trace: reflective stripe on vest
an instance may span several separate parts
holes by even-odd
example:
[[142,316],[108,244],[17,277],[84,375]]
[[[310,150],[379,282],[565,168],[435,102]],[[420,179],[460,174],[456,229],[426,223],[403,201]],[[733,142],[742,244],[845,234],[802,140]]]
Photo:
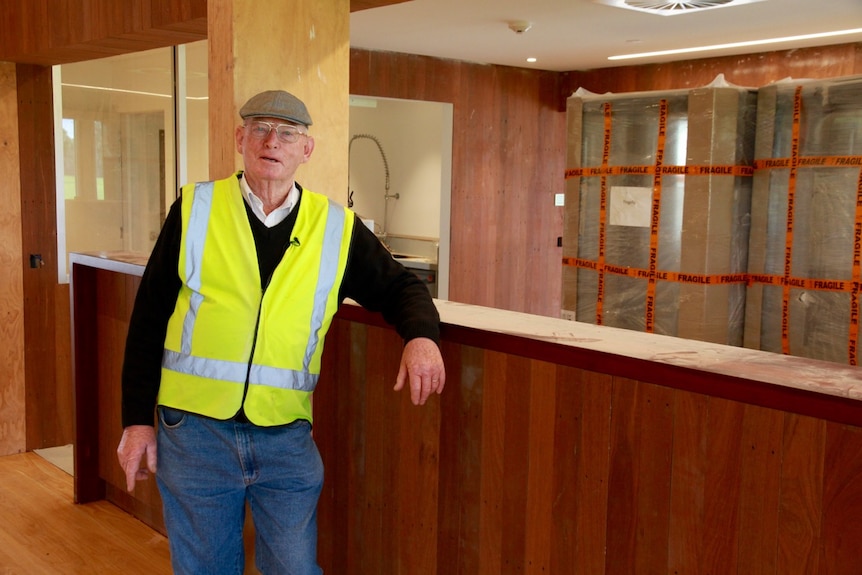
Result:
[[[186,234],[185,265],[186,273],[185,282],[191,291],[189,307],[182,321],[181,352],[165,349],[162,364],[165,369],[192,376],[244,385],[247,380],[249,384],[305,392],[313,392],[319,377],[319,373],[311,373],[311,364],[321,342],[318,335],[327,320],[327,303],[341,271],[339,255],[344,238],[346,212],[342,206],[329,199],[323,237],[323,249],[313,299],[308,339],[305,345],[302,369],[298,370],[257,364],[240,361],[222,360],[192,355],[192,336],[203,297],[200,293],[204,251],[211,211],[213,206],[214,182],[205,182],[195,186]],[[307,197],[311,203],[310,191]]]
[[222,380],[243,385],[248,374],[250,383],[285,389],[290,389],[310,392],[314,390],[318,379],[318,375],[305,372],[287,369],[264,366],[253,364],[250,373],[248,362],[236,362],[197,357],[166,350],[164,350],[163,367],[170,369],[177,372],[204,378]]
[[182,351],[186,354],[191,354],[191,343],[194,324],[194,319],[203,300],[201,293],[201,272],[203,265],[202,261],[205,244],[207,227],[212,206],[214,182],[203,182],[195,185],[194,201],[191,211],[186,247],[186,254],[187,284],[192,290],[189,313],[185,317],[183,324]]
[[[307,371],[312,357],[319,343],[317,335],[325,318],[327,300],[332,289],[338,273],[338,258],[323,257],[321,262],[317,285],[314,298],[314,304],[310,334],[303,365],[303,369]],[[323,242],[323,254],[338,254],[341,246],[345,215],[344,208],[329,199],[329,207]]]

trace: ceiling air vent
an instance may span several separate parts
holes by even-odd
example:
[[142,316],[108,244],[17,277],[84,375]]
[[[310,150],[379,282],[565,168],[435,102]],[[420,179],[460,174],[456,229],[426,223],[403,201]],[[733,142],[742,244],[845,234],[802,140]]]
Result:
[[762,0],[685,0],[681,1],[667,0],[593,0],[594,2],[607,5],[660,15],[676,15],[718,8],[734,6],[756,2]]

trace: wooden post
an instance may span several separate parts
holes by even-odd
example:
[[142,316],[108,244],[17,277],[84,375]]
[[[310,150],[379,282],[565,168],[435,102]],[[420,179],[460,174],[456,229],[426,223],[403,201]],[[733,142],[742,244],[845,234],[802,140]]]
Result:
[[349,0],[276,0],[263,4],[250,0],[210,0],[208,7],[210,141],[210,177],[214,179],[224,177],[241,167],[241,159],[235,150],[234,129],[241,122],[237,111],[250,96],[267,89],[285,89],[305,102],[313,120],[310,132],[317,144],[310,162],[300,168],[296,178],[304,187],[336,199],[345,197],[347,185],[347,147],[349,135]]
[[4,207],[0,219],[0,260],[3,264],[3,271],[0,275],[0,319],[0,341],[4,342],[0,355],[0,373],[4,374],[0,382],[0,421],[4,422],[0,429],[0,456],[25,451],[24,322],[23,274],[21,212],[16,69],[13,63],[0,63],[0,130],[4,135],[0,148],[0,178],[4,183],[0,188],[0,203]]

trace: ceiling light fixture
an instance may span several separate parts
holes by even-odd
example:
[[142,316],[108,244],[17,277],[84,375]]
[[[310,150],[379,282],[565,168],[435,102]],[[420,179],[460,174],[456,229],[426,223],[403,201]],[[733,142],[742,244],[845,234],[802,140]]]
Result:
[[658,15],[669,16],[718,8],[737,6],[754,2],[758,2],[763,0],[593,0],[593,2]]
[[746,47],[764,45],[795,41],[841,36],[858,34],[862,34],[862,28],[855,28],[846,30],[775,38],[695,47],[629,54],[610,56],[607,60],[620,60],[682,54],[718,50],[730,48]]
[[524,20],[518,20],[514,21],[510,21],[508,24],[509,29],[519,35],[524,33],[528,31],[532,26],[532,22]]

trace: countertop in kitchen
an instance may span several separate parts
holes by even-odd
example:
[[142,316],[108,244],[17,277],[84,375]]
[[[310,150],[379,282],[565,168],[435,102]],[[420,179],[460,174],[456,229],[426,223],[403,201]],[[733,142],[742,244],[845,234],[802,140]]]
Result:
[[437,270],[437,262],[429,258],[414,255],[397,253],[393,253],[393,258],[400,262],[406,267],[416,269],[434,271],[432,270]]

